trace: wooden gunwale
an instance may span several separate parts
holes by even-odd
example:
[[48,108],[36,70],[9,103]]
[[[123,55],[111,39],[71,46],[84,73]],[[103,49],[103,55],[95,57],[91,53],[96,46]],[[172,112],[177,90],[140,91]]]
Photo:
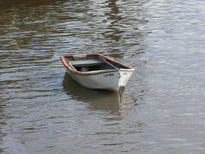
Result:
[[101,54],[87,54],[90,55],[98,55],[113,62],[121,65],[129,69],[126,69],[120,68],[120,70],[132,71],[136,70],[135,69],[123,64],[119,63],[119,62],[112,59]]
[[[72,57],[74,60],[76,56],[71,55],[67,55],[63,56],[60,57],[62,62],[66,68],[70,70],[71,72],[81,75],[91,75],[100,74],[114,72],[121,70],[131,71],[133,72],[134,70],[135,69],[128,66],[122,64],[112,59],[100,54],[96,53],[93,54],[89,54],[85,55],[85,59],[90,55],[97,55],[105,59],[107,59],[113,62],[121,65],[129,69],[117,68],[115,66],[115,69],[105,70],[92,71],[88,72],[82,72],[78,71],[71,65],[70,64],[68,60],[67,61],[66,57]],[[109,63],[108,61],[107,63]]]

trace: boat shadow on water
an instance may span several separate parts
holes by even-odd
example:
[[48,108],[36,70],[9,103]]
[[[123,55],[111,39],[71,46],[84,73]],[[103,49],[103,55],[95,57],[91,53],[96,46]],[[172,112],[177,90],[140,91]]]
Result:
[[107,111],[114,114],[121,114],[128,113],[136,104],[136,100],[130,95],[126,89],[121,90],[123,91],[117,92],[102,90],[95,90],[86,88],[80,85],[75,81],[66,73],[65,73],[63,82],[63,86],[66,93],[72,97],[72,99],[83,102],[85,102],[90,109]]

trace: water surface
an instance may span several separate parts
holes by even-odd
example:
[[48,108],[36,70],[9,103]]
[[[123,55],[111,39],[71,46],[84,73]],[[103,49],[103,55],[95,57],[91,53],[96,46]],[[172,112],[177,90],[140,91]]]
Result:
[[[191,1],[174,0],[170,1],[156,0],[135,0],[131,1],[117,0],[90,0],[86,1],[78,0],[18,0],[14,1],[8,0],[0,0],[0,153],[72,153],[154,153],[205,153],[204,131],[205,125],[205,77],[205,2],[201,0]],[[68,77],[59,58],[61,55],[68,54],[82,55],[95,52],[101,53],[117,60],[136,69],[125,90],[122,94],[104,91],[90,90],[82,87]]]

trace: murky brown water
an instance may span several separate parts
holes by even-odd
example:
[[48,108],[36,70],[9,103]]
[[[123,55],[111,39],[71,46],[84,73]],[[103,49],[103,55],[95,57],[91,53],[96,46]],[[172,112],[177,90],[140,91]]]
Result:
[[[0,152],[12,154],[23,153],[52,153],[64,153],[82,154],[99,153],[205,153],[205,115],[204,111],[205,103],[205,1],[201,0],[190,1],[172,0],[134,0],[130,1],[116,0],[90,0],[86,1],[78,0],[0,0]],[[59,57],[65,54],[83,54],[97,52],[116,59],[136,69],[125,90],[121,95],[113,92],[91,90],[81,87],[67,76],[61,63]]]

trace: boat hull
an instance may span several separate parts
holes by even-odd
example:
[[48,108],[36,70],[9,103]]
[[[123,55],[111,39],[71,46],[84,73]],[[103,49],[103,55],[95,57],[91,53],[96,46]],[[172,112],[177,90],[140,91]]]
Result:
[[81,75],[73,73],[73,72],[66,68],[66,72],[68,73],[70,77],[81,85],[88,88],[93,89],[102,89],[114,91],[120,91],[118,90],[122,87],[125,87],[127,83],[133,72],[124,70],[121,70],[112,72],[108,72],[99,74],[89,75]]
[[119,86],[121,87],[125,87],[130,78],[133,73],[133,71],[122,69],[119,70],[120,75]]
[[127,66],[121,64],[115,61],[104,56],[99,54],[94,54],[100,56],[112,63],[111,66],[115,65],[113,69],[101,70],[92,71],[84,72],[79,71],[74,69],[72,65],[70,65],[69,61],[65,60],[67,59],[65,58],[70,56],[62,56],[61,59],[65,67],[66,71],[72,79],[79,83],[81,85],[87,88],[96,89],[102,89],[106,90],[119,91],[119,90],[121,87],[125,87],[134,70],[134,69]]
[[118,71],[112,72],[103,73],[99,74],[89,75],[82,75],[76,74],[72,72],[68,69],[66,67],[66,70],[70,77],[72,77],[72,79],[76,81],[81,85],[88,88],[95,89],[103,89],[115,91],[118,91],[120,87],[119,86],[119,79],[120,75]]

